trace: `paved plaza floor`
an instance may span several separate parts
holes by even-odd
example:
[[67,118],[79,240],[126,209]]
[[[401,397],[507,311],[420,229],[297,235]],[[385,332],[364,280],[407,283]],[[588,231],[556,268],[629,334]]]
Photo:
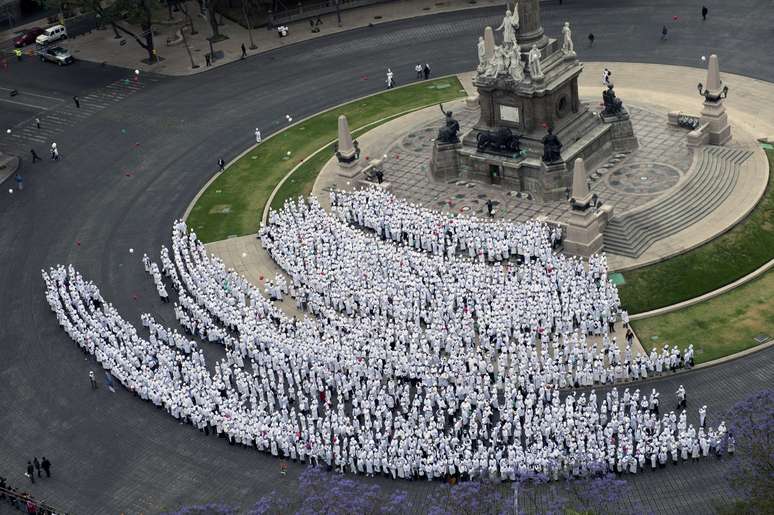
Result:
[[[675,202],[675,192],[707,180],[700,166],[702,159],[717,159],[702,155],[703,148],[693,149],[686,146],[688,130],[667,125],[667,113],[672,110],[699,112],[701,103],[687,87],[675,87],[682,82],[674,77],[700,77],[702,71],[674,67],[660,75],[655,65],[618,64],[616,69],[626,67],[626,76],[619,94],[629,112],[639,147],[631,152],[612,152],[600,162],[587,164],[590,190],[604,203],[613,207],[612,221],[619,220],[634,212],[654,212],[652,230],[659,230],[664,202]],[[457,215],[487,217],[487,199],[495,204],[495,218],[521,222],[536,218],[562,223],[567,221],[571,208],[568,201],[541,201],[501,186],[462,178],[443,181],[432,178],[429,171],[433,145],[438,129],[443,123],[443,115],[437,106],[432,106],[377,127],[358,138],[364,156],[384,158],[385,179],[391,192],[414,203]],[[752,134],[762,134],[774,129],[767,121],[754,118],[754,103],[740,106],[745,110],[736,113],[734,102],[728,102],[734,140],[727,146],[747,152],[741,170],[731,183],[716,185],[726,189],[717,193],[715,203],[707,207],[708,212],[703,218],[678,220],[676,229],[647,246],[640,255],[632,257],[607,251],[610,268],[617,270],[642,266],[686,251],[724,232],[744,218],[755,205],[765,190],[768,180],[768,161]],[[327,189],[368,187],[364,177],[338,167],[335,158],[331,158],[318,177],[313,190],[326,206]],[[602,63],[584,63],[588,70],[581,77],[581,98],[594,113],[600,110],[599,101],[588,95],[602,88],[593,85],[596,69],[601,71]],[[454,111],[463,135],[478,121],[479,111],[462,100],[446,104],[445,108]],[[654,75],[670,79],[656,82],[650,92],[627,87],[631,83],[638,83]],[[732,75],[728,80],[744,90],[749,79]],[[471,72],[458,76],[471,95]],[[363,159],[359,166],[366,167],[369,161]]]
[[[414,128],[399,138],[387,150],[385,164],[385,180],[389,182],[391,191],[399,197],[449,213],[486,215],[486,201],[491,198],[496,207],[496,218],[522,222],[540,217],[553,221],[566,221],[571,210],[568,201],[545,202],[532,199],[525,194],[476,181],[457,180],[437,181],[430,178],[429,169],[433,145],[439,127],[443,122],[443,116],[430,110],[427,117],[432,119]],[[665,123],[666,112],[659,112],[633,105],[627,105],[640,146],[632,152],[613,154],[595,169],[588,183],[600,199],[614,207],[615,213],[623,213],[656,199],[678,183],[689,172],[694,152],[685,146],[687,131],[671,127]],[[463,134],[472,128],[479,118],[478,107],[465,107],[455,113]],[[457,102],[455,108],[464,104]],[[590,103],[593,99],[582,99]]]

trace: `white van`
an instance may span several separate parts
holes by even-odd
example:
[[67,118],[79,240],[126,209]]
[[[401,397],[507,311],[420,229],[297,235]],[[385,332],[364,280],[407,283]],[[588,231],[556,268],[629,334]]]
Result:
[[61,39],[67,39],[67,33],[65,27],[61,25],[55,25],[45,29],[43,33],[36,38],[36,43],[39,45],[46,45]]

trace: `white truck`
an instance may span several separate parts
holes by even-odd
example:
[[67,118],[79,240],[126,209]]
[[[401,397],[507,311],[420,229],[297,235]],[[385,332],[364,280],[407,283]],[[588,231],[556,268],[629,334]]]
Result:
[[46,28],[43,33],[38,36],[35,41],[37,45],[44,46],[49,45],[52,43],[61,39],[67,39],[67,33],[66,28],[62,25],[54,25],[54,26]]

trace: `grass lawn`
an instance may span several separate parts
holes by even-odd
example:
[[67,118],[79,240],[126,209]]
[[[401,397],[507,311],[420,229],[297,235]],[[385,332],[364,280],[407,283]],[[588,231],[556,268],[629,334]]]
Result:
[[[388,91],[324,112],[267,139],[228,168],[212,182],[193,207],[187,220],[188,226],[195,230],[199,238],[205,242],[219,241],[233,235],[239,236],[256,233],[264,207],[273,188],[288,172],[322,146],[336,138],[338,115],[345,114],[352,130],[402,112],[466,96],[457,77],[449,77],[420,83]],[[277,199],[281,203],[286,198],[310,191],[317,174],[332,153],[332,148],[322,151],[294,173],[279,192]]]
[[659,263],[624,273],[626,284],[619,287],[622,304],[632,313],[640,313],[687,300],[724,286],[753,271],[774,257],[774,151],[767,150],[770,168],[769,183],[762,199],[747,218],[731,230],[718,238],[687,253]]
[[669,314],[633,321],[632,324],[646,352],[655,344],[659,349],[666,343],[684,348],[692,343],[696,352],[696,362],[705,362],[749,348],[758,344],[753,338],[763,333],[774,338],[774,269],[745,285],[713,299]]
[[[315,154],[306,160],[279,188],[272,202],[271,208],[278,210],[284,205],[286,199],[302,196],[306,197],[310,194],[313,188],[315,180],[318,174],[332,156],[334,152],[334,143],[323,150]],[[358,130],[352,130],[353,140],[376,126],[372,126]],[[385,123],[400,116],[394,116],[382,121]]]

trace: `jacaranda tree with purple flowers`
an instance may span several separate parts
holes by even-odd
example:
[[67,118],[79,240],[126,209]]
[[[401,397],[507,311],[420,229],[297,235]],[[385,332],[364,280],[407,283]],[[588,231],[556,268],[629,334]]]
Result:
[[[583,479],[549,481],[545,475],[529,472],[508,483],[501,483],[484,479],[453,484],[432,482],[429,496],[415,495],[411,497],[403,489],[387,494],[379,484],[325,471],[323,468],[307,467],[299,477],[296,490],[289,495],[273,492],[260,498],[247,513],[254,515],[292,514],[297,515],[365,515],[415,513],[434,515],[519,515],[529,513],[539,513],[545,515],[563,515],[572,514],[589,515],[645,513],[640,507],[632,504],[629,484],[611,474],[603,474]],[[174,515],[232,514],[238,510],[225,505],[211,504],[180,509]]]
[[734,405],[725,418],[730,421],[728,434],[735,439],[736,445],[729,478],[732,487],[737,493],[739,502],[731,509],[738,513],[774,513],[774,390],[766,389],[751,395]]

